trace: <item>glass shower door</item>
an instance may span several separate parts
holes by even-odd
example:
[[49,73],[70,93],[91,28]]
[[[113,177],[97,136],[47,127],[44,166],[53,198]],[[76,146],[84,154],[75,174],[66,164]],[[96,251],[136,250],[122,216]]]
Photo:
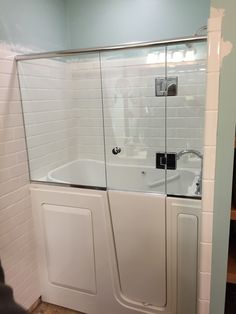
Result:
[[86,187],[106,188],[105,164],[104,159],[104,142],[100,64],[99,53],[81,53],[59,57],[23,60],[17,62],[21,92],[22,104],[30,174],[31,181],[58,183]]
[[172,153],[176,165],[171,169],[167,170],[166,192],[168,195],[201,196],[203,149],[204,114],[205,102],[205,87],[206,73],[207,45],[205,41],[199,41],[199,42],[170,45],[167,46],[167,77],[171,77],[176,79],[176,96],[167,96],[166,101],[166,146],[167,153]]
[[156,79],[165,77],[166,59],[166,47],[152,47],[125,49],[115,51],[101,52],[101,67],[104,116],[106,157],[107,180],[107,188],[115,190],[165,193],[165,169],[156,169],[156,153],[161,152],[165,152],[165,97],[156,97],[157,90]]

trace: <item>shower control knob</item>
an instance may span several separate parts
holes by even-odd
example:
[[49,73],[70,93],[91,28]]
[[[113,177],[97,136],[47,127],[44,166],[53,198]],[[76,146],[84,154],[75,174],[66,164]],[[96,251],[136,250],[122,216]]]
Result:
[[112,149],[112,153],[115,155],[119,154],[121,152],[121,148],[119,147],[115,147]]

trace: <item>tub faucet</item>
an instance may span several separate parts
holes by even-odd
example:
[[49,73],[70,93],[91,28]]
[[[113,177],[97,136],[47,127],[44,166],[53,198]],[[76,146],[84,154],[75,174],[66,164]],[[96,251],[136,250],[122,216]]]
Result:
[[201,165],[199,178],[196,185],[197,185],[196,189],[196,193],[197,195],[201,195],[202,191],[202,181],[203,163],[203,157],[202,153],[197,150],[191,149],[184,149],[186,150],[181,150],[178,154],[177,152],[176,158],[177,160],[181,158],[183,155],[190,154],[196,155],[200,160],[201,161]]

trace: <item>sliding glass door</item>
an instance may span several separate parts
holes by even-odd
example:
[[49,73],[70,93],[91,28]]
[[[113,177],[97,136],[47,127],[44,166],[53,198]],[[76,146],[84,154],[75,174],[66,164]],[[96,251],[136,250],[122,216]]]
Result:
[[125,49],[115,51],[101,52],[101,67],[104,116],[106,157],[107,180],[108,189],[165,193],[165,166],[159,169],[156,168],[156,154],[160,152],[165,152],[165,97],[157,97],[157,88],[156,83],[158,78],[164,78],[166,69],[166,50],[165,46],[156,46],[143,48]]
[[90,187],[106,188],[103,123],[101,79],[99,53],[80,53],[69,56],[18,61],[18,68],[21,90],[23,112],[30,173],[31,180],[35,181],[52,182]]
[[64,56],[18,61],[18,67],[21,89],[22,103],[25,126],[31,180],[61,183],[88,187],[105,188],[115,190],[152,192],[162,194],[192,196],[201,196],[202,162],[205,92],[206,60],[206,42],[201,40],[177,44],[157,45],[133,48],[114,49],[95,52],[79,53]]

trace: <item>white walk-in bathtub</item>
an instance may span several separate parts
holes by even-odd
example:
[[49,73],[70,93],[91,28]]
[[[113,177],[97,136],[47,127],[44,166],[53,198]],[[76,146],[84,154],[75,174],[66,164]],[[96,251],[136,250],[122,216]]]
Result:
[[[102,187],[108,186],[109,189],[124,190],[165,193],[175,195],[179,195],[196,196],[196,185],[199,175],[199,169],[188,169],[168,170],[167,172],[166,191],[165,188],[165,171],[149,166],[117,164],[107,164],[106,169],[104,162],[88,159],[80,159],[68,163],[54,169],[48,173],[47,180],[51,182],[71,184],[72,185],[78,185]],[[107,185],[106,182],[106,172],[107,174]]]
[[31,193],[37,240],[37,249],[39,260],[41,296],[44,301],[73,309],[81,312],[94,314],[109,313],[134,314],[196,314],[198,244],[201,209],[201,201],[193,199],[168,197],[164,194],[156,193],[134,192],[110,190],[106,191],[49,185],[31,184]]

